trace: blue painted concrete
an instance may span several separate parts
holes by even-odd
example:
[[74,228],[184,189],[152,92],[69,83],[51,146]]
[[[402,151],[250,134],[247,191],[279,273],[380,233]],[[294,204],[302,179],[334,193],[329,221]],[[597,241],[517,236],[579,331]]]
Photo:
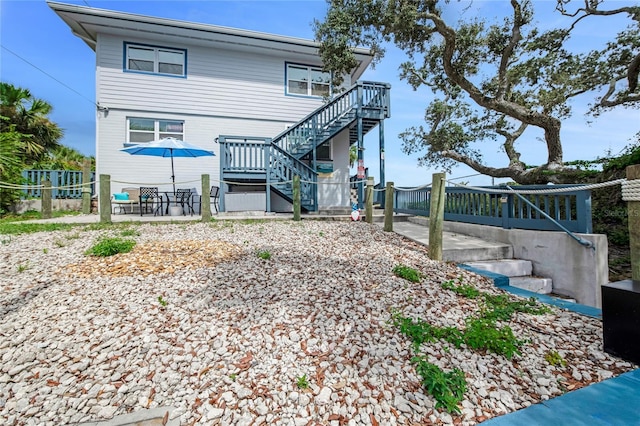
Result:
[[603,381],[512,413],[491,419],[481,424],[489,426],[535,426],[539,425],[586,426],[611,426],[615,425],[628,426],[640,425],[640,370],[634,370],[614,378]]
[[493,280],[495,286],[514,294],[527,298],[534,297],[543,303],[552,305],[579,313],[583,315],[590,316],[595,318],[602,319],[602,310],[597,308],[572,302],[568,302],[564,300],[518,288],[509,286],[509,277],[504,275],[474,268],[464,264],[459,264],[458,267],[462,268]]
[[[640,368],[620,376],[597,383],[509,414],[494,418],[481,424],[490,426],[546,426],[550,425],[571,426],[640,426]],[[524,297],[533,297],[544,303],[573,311],[584,315],[602,319],[601,309],[583,305],[509,286],[509,278],[503,275],[481,270],[465,265],[457,266],[493,280],[495,285],[508,292]]]
[[493,280],[495,286],[502,288],[509,287],[509,277],[504,275],[488,271],[475,268],[465,264],[457,264],[458,267],[488,278]]

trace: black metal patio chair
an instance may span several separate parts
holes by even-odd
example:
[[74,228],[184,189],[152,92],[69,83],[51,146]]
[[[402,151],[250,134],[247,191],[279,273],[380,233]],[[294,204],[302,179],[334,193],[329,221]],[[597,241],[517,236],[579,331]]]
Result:
[[153,212],[154,216],[158,214],[158,213],[163,214],[163,200],[161,196],[158,191],[158,187],[140,187],[139,199],[140,213],[141,217],[145,213]]
[[195,213],[193,208],[192,199],[192,193],[191,189],[176,189],[175,199],[176,205],[180,205],[183,210],[183,215],[186,215],[186,210],[190,211],[191,216]]

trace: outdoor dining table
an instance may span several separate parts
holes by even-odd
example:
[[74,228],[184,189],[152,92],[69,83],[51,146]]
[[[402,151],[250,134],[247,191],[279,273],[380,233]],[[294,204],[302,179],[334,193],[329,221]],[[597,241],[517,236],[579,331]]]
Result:
[[174,205],[176,202],[175,192],[173,191],[159,191],[159,195],[162,197],[164,196],[166,199],[166,206],[163,213],[164,215],[168,215],[169,213],[169,207],[173,201]]
[[[166,207],[164,210],[164,214],[167,215],[169,214],[169,209],[171,205],[185,207],[178,203],[175,191],[159,191],[159,195],[166,197]],[[188,203],[191,203],[191,199],[195,193],[191,192],[189,196],[190,199]],[[188,208],[193,209],[190,204],[188,204]]]

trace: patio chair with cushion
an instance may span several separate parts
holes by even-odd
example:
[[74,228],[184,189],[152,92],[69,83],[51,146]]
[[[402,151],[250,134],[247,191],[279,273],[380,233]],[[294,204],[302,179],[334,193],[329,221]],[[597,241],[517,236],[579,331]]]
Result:
[[139,197],[140,215],[151,212],[155,215],[163,213],[163,200],[161,194],[159,196],[158,187],[140,187],[139,191]]
[[123,188],[121,192],[112,194],[111,201],[112,213],[116,213],[117,208],[118,212],[127,213],[127,206],[129,207],[130,213],[133,213],[134,206],[138,204],[138,192],[139,192],[137,188]]

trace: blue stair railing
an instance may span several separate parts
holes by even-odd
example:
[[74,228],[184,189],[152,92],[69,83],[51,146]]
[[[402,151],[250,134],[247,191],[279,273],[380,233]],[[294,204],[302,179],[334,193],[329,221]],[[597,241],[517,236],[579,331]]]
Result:
[[381,120],[389,117],[389,96],[390,86],[384,83],[368,82],[358,82],[357,84],[322,107],[305,117],[296,124],[273,138],[273,143],[282,149],[298,159],[306,155],[318,146],[330,139],[350,125],[360,116],[368,119]]
[[390,85],[385,83],[367,82],[358,82],[349,89],[273,138],[233,136],[218,136],[221,147],[221,180],[228,178],[245,179],[252,176],[258,179],[264,178],[267,186],[272,188],[291,201],[293,176],[298,175],[301,180],[301,206],[310,211],[317,211],[317,171],[301,160],[319,146],[347,128],[351,128],[349,133],[350,143],[356,142],[358,136],[354,122],[360,118],[363,120],[363,135],[380,121],[389,117],[390,103]]

